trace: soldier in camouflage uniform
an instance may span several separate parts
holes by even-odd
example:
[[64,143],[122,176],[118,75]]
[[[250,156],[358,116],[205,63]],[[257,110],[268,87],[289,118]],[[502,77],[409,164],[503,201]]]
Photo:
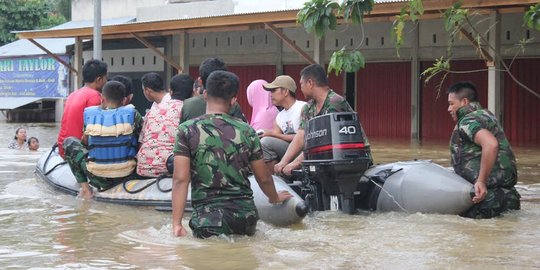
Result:
[[[281,174],[290,175],[292,170],[300,167],[304,158],[304,154],[299,154],[304,146],[304,141],[305,129],[309,120],[317,116],[323,115],[336,112],[355,112],[348,103],[345,98],[339,95],[329,88],[327,75],[323,67],[317,64],[313,64],[304,68],[301,72],[301,78],[300,80],[301,90],[305,97],[309,100],[302,110],[300,126],[296,134],[280,162],[275,165],[274,170],[275,174]],[[362,128],[361,131],[364,137],[365,146],[369,146],[369,143]]]
[[472,218],[489,218],[497,216],[502,212],[512,209],[520,209],[520,195],[514,187],[517,181],[517,172],[516,161],[510,145],[496,117],[489,111],[481,107],[477,100],[476,88],[473,84],[466,82],[461,82],[452,86],[448,91],[449,111],[452,117],[457,123],[451,137],[450,145],[452,166],[457,174],[474,184],[475,189],[474,206],[461,215]]
[[248,177],[251,166],[260,187],[272,203],[278,203],[282,202],[291,196],[288,192],[277,193],[271,176],[266,169],[259,139],[254,130],[246,123],[227,114],[235,100],[235,96],[238,91],[238,77],[232,73],[224,71],[215,71],[208,77],[205,97],[207,101],[207,114],[185,122],[179,126],[174,149],[175,157],[173,179],[173,235],[178,236],[185,236],[186,232],[181,222],[187,197],[188,185],[191,179],[191,202],[193,210],[189,225],[192,229],[195,237],[204,238],[223,234],[227,235],[236,234],[252,236],[255,232],[256,224],[259,217],[253,199],[253,195]]

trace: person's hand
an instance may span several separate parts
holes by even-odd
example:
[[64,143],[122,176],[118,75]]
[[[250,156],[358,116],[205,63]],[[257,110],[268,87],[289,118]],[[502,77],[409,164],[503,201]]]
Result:
[[294,170],[298,168],[299,166],[297,163],[293,162],[292,162],[288,164],[282,169],[282,173],[285,175],[290,176],[292,174],[292,170]]
[[280,175],[283,174],[283,170],[284,168],[287,164],[280,162],[276,164],[275,164],[274,168],[274,172],[276,175]]
[[173,224],[173,235],[177,237],[183,237],[187,235],[187,231],[185,229],[182,225],[183,224]]
[[83,199],[88,200],[92,199],[94,195],[88,183],[81,183],[81,188],[79,192],[78,197]]
[[272,130],[263,130],[263,132],[260,136],[261,138],[264,137],[274,137],[274,131]]
[[485,183],[477,180],[475,184],[474,183],[475,195],[472,199],[473,203],[477,204],[484,200],[487,194],[487,188]]
[[278,195],[278,197],[276,201],[270,201],[270,203],[274,204],[281,203],[292,197],[292,193],[291,195],[288,191],[281,191],[277,193]]

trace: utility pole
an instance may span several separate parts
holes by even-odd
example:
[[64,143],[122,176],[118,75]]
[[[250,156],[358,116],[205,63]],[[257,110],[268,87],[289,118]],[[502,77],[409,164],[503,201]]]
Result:
[[102,58],[102,41],[101,20],[101,0],[95,0],[93,1],[94,5],[94,15],[93,48],[93,58],[99,60],[103,59]]

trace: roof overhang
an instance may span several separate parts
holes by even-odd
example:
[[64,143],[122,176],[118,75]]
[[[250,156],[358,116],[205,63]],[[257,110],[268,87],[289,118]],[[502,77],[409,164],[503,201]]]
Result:
[[[296,25],[296,17],[299,10],[287,10],[285,11],[278,11],[206,17],[158,21],[124,23],[115,25],[102,26],[102,35],[104,39],[117,38],[132,38],[131,33],[136,33],[142,36],[161,35],[169,35],[174,33],[191,32],[237,31],[255,29],[262,29],[266,28],[265,24],[272,24],[278,27],[292,27]],[[536,4],[538,0],[464,0],[462,7],[488,11],[495,10],[507,10],[507,12],[523,12],[528,5]],[[19,38],[23,39],[76,37],[81,38],[91,38],[93,34],[93,27],[80,27],[82,28],[15,31]],[[384,2],[376,4],[370,15],[366,16],[366,20],[393,20],[394,16],[400,13],[405,3],[401,2]],[[455,0],[423,0],[425,12],[424,19],[437,18],[441,16],[442,11],[452,6]]]
[[33,97],[2,97],[0,104],[0,110],[9,110],[18,108],[23,106],[37,101],[43,99],[42,97],[35,98]]

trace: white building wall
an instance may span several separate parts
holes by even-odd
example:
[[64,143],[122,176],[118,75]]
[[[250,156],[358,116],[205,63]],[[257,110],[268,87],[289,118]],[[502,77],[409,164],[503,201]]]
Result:
[[[137,8],[142,7],[146,7],[165,4],[166,0],[101,0],[102,19],[105,19],[135,16]],[[71,7],[72,5],[72,21],[93,20],[93,11],[94,9],[93,0],[72,0]]]
[[[130,49],[128,50],[107,50],[103,51],[103,61],[108,64],[108,72],[113,73],[147,72],[160,72],[164,70],[164,60],[159,56],[149,49]],[[83,54],[83,62],[92,59],[93,51],[85,51]],[[163,48],[158,49],[163,52]]]

